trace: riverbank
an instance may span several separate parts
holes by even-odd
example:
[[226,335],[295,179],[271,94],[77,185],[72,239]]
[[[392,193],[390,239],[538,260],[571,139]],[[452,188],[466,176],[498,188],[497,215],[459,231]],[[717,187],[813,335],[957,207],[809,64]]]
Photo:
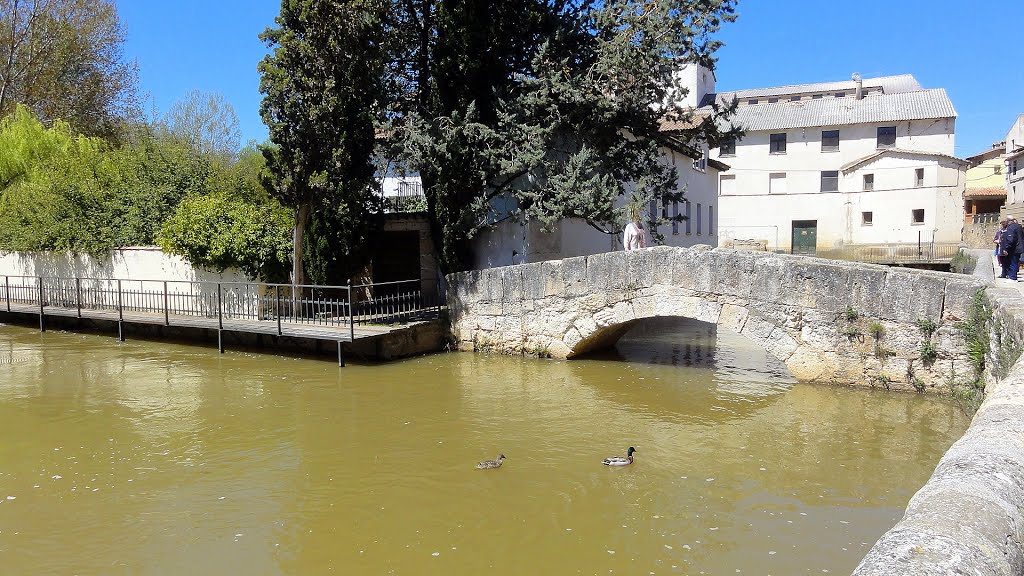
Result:
[[981,576],[1018,576],[1024,572],[1024,360],[1019,360],[1024,339],[1024,284],[996,281],[986,290],[986,297],[993,309],[992,334],[986,398],[963,437],[946,452],[930,479],[912,498],[902,519],[877,542],[855,571],[854,576],[945,576],[951,574],[969,574]]

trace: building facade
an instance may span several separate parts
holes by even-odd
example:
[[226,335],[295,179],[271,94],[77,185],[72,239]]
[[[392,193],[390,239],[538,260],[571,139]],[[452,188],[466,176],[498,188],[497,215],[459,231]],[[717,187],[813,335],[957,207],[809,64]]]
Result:
[[[646,230],[648,245],[652,245],[656,234],[665,246],[688,247],[701,244],[718,246],[718,179],[721,172],[730,168],[727,164],[711,157],[707,145],[699,146],[674,140],[673,134],[686,127],[666,123],[661,126],[667,144],[661,148],[661,160],[675,167],[678,175],[677,189],[685,191],[685,201],[666,203],[652,200],[646,211],[647,220],[655,221],[683,215],[684,221],[664,224],[652,230]],[[588,255],[624,249],[621,232],[610,234],[598,230],[579,218],[560,221],[548,232],[533,224],[522,224],[508,220],[497,223],[474,239],[475,268],[479,269]],[[686,64],[680,71],[680,83],[687,91],[677,96],[683,105],[693,109],[716,89],[714,72],[697,64]],[[619,202],[620,208],[629,196],[629,188]]]
[[1005,148],[1004,161],[1006,177],[1005,182],[1005,187],[1007,195],[1006,201],[1005,214],[1015,216],[1019,221],[1024,221],[1024,114],[1021,114],[1014,122],[1007,134],[1005,140]]
[[712,156],[732,167],[719,175],[720,236],[723,246],[739,240],[756,241],[771,250],[871,261],[899,260],[903,251],[922,257],[922,249],[934,251],[937,246],[954,248],[960,241],[963,224],[963,195],[967,162],[953,156],[956,112],[943,89],[923,89],[910,74],[861,80],[857,75],[850,81],[800,85],[740,91],[706,96],[703,105],[738,101],[738,109],[731,121],[745,129],[745,136],[712,151]]

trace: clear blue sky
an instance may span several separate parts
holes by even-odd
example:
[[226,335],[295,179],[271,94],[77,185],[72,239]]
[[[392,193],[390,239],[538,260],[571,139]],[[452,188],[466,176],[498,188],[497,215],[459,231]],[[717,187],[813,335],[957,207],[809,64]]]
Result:
[[[716,73],[719,91],[847,79],[855,70],[865,77],[910,73],[926,88],[946,88],[958,113],[956,154],[962,157],[981,152],[1003,137],[1015,118],[1024,111],[1024,69],[1010,56],[1024,51],[1024,40],[1017,33],[1024,10],[1020,0],[983,0],[972,2],[945,0],[864,0],[841,2],[814,0],[740,0],[738,21],[725,27],[719,37],[725,41]],[[126,53],[139,64],[141,91],[150,97],[147,108],[162,113],[191,89],[221,93],[235,107],[241,122],[242,140],[264,140],[267,132],[260,121],[257,64],[266,51],[256,35],[272,23],[281,6],[279,0],[177,0],[171,3],[148,0],[116,0],[128,34]]]

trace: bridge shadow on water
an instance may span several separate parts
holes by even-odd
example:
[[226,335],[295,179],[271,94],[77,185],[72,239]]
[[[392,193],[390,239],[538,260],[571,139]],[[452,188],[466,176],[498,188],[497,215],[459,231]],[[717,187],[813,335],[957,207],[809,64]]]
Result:
[[791,389],[796,382],[783,363],[772,356],[759,345],[743,336],[712,324],[683,318],[653,318],[637,322],[612,348],[594,352],[569,363],[590,374],[605,371],[628,375],[612,383],[598,378],[585,378],[604,395],[616,397],[615,401],[629,404],[645,404],[646,411],[710,424],[745,417],[774,402]]

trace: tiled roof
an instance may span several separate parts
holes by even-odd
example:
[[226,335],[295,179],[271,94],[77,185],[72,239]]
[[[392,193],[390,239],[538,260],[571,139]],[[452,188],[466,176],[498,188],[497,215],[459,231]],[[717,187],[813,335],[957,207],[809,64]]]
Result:
[[964,198],[1005,198],[1007,195],[1006,189],[1001,187],[987,187],[985,188],[970,188],[966,189],[963,195]]
[[948,159],[963,165],[967,165],[968,161],[952,156],[934,152],[918,151],[892,148],[883,149],[848,163],[841,167],[842,172],[846,172],[886,155],[896,155],[913,156]]
[[[715,95],[720,103],[737,98],[741,100],[774,96],[821,93],[842,91],[852,94],[856,87],[856,83],[852,79],[843,81],[794,85],[766,88],[748,89],[735,91]],[[923,89],[911,74],[863,79],[862,85],[865,90],[873,88],[881,88],[883,93],[889,94],[918,91]]]
[[739,105],[731,122],[750,132],[787,129],[948,118],[955,118],[957,114],[945,91],[941,89],[923,89],[911,74],[862,79],[864,94],[860,100],[855,97],[856,83],[852,80],[754,89],[706,95],[700,108],[710,110],[713,103],[723,107],[736,99]]
[[797,128],[837,126],[871,123],[947,118],[955,118],[957,114],[944,89],[932,89],[913,92],[870,95],[859,100],[855,98],[829,98],[739,106],[731,122],[750,132]]

